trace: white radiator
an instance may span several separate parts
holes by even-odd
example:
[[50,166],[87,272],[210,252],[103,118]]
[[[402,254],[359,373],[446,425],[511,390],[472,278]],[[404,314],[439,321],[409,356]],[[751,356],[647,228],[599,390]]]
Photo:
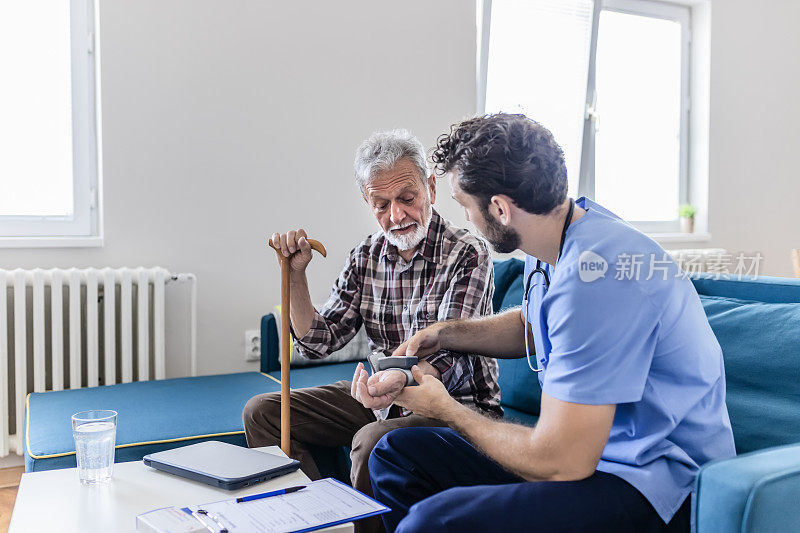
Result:
[[[165,285],[173,281],[191,282],[190,337],[191,374],[196,375],[196,280],[194,274],[173,274],[162,268],[137,268],[0,270],[0,457],[5,457],[12,450],[23,453],[22,427],[27,393],[77,388],[165,378]],[[13,400],[9,406],[9,392],[13,388]],[[13,376],[8,365],[13,361]],[[10,428],[12,416],[15,422]]]

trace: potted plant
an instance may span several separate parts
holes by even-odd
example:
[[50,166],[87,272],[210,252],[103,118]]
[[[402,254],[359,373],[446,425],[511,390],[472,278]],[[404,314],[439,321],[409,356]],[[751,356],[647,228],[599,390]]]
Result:
[[680,226],[683,233],[693,233],[694,229],[694,217],[697,212],[697,208],[690,204],[684,204],[679,207]]

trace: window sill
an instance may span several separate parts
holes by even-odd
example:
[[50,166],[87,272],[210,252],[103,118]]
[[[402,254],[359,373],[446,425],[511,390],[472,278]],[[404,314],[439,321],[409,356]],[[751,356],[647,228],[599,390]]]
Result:
[[99,236],[94,236],[90,237],[0,237],[0,248],[91,248],[102,247],[104,244],[104,238]]
[[647,233],[647,235],[657,242],[660,243],[678,243],[701,242],[709,242],[711,239],[711,234],[702,232],[696,233],[684,233],[676,232],[674,233]]

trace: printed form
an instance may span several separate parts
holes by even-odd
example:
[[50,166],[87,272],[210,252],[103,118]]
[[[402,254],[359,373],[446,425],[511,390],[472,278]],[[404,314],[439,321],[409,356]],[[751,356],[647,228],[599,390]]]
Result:
[[230,533],[257,531],[268,533],[286,533],[312,530],[385,512],[390,510],[385,506],[344,484],[333,479],[328,478],[311,482],[303,489],[296,492],[239,503],[234,500],[228,500],[188,507],[192,511],[205,510],[209,519],[209,525],[217,524],[220,529],[224,526]]

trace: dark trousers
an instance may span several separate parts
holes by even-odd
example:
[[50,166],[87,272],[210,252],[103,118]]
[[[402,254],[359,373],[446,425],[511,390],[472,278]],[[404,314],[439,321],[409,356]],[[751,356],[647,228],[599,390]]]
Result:
[[660,532],[689,532],[689,498],[669,524],[665,524],[647,500],[632,486],[617,476],[599,472],[584,480],[565,482],[527,482],[505,470],[471,445],[454,430],[447,428],[407,428],[394,431],[384,436],[375,447],[369,459],[369,469],[375,498],[392,509],[382,516],[388,532],[434,531],[462,532],[473,531],[612,532],[617,533]]
[[[442,426],[442,422],[413,414],[403,417],[399,416],[399,407],[393,406],[390,411],[390,419],[378,422],[372,410],[364,407],[350,395],[351,381],[340,381],[334,384],[318,387],[292,390],[290,394],[291,416],[291,456],[301,462],[301,470],[313,480],[321,477],[308,446],[351,447],[351,482],[354,488],[372,497],[367,461],[374,446],[383,435],[395,429],[416,426]],[[243,421],[248,447],[258,447],[280,444],[280,392],[274,392],[255,396],[248,401],[243,412]],[[370,517],[356,522],[356,533],[378,532],[384,530],[379,517]]]

